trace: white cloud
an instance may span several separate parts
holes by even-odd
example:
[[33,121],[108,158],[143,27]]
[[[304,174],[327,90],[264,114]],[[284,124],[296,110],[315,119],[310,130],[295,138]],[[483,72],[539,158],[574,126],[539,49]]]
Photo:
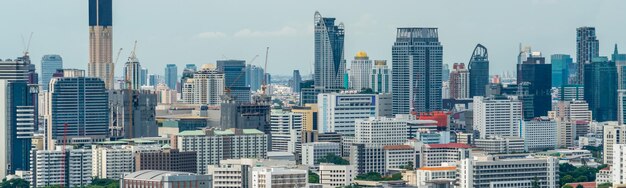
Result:
[[222,38],[226,37],[226,34],[221,32],[204,32],[197,34],[196,37],[205,39]]
[[285,26],[279,30],[271,31],[254,31],[250,29],[246,28],[239,31],[235,33],[234,34],[235,37],[281,37],[294,36],[298,34],[298,30],[294,28],[289,26]]

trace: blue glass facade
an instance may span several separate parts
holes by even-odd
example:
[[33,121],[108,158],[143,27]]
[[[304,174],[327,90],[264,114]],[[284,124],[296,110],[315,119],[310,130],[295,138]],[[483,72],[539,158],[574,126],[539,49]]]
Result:
[[344,57],[344,36],[345,36],[343,24],[335,25],[335,18],[322,17],[320,13],[316,11],[315,16],[315,30],[314,35],[315,41],[314,60],[314,81],[316,86],[332,89],[345,88],[344,78],[344,74],[346,71],[346,63]]
[[551,56],[552,81],[552,87],[560,87],[568,84],[569,76],[569,69],[573,63],[573,61],[570,55],[562,54],[555,54]]
[[1,95],[4,99],[2,100],[5,106],[2,113],[3,117],[0,117],[4,122],[5,127],[1,127],[7,131],[5,137],[7,143],[7,147],[4,152],[11,156],[6,156],[8,173],[13,173],[17,170],[29,170],[30,164],[29,158],[30,154],[30,149],[32,144],[31,140],[35,124],[35,111],[33,98],[29,96],[31,95],[30,87],[26,80],[11,80],[13,81],[2,80],[0,83],[1,87],[3,87]]
[[599,122],[608,121],[617,121],[617,89],[618,85],[617,80],[617,69],[614,62],[605,57],[597,57],[592,59],[592,63],[584,65],[585,80],[584,85],[584,99],[589,103],[589,108],[593,114],[593,119]]
[[89,26],[112,26],[112,0],[89,0]]
[[52,77],[53,74],[59,69],[63,69],[63,64],[62,57],[58,55],[45,55],[42,57],[41,64],[41,83],[40,83],[43,90],[48,90],[48,86],[49,82]]
[[176,88],[177,82],[177,66],[174,64],[167,64],[166,66],[164,76],[165,74],[165,84],[171,89],[178,89]]
[[244,60],[218,60],[216,64],[217,70],[224,73],[224,77],[225,77],[224,81],[225,87],[229,88],[231,92],[231,96],[234,97],[235,101],[240,102],[250,102],[251,99],[250,94],[250,87],[246,87],[246,66]]

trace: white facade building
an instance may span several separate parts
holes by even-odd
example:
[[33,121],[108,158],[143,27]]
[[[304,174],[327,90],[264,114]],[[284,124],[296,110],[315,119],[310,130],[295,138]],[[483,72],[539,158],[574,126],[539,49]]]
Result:
[[[617,104],[618,108],[618,112],[617,116],[618,122],[620,125],[625,124],[626,120],[626,90],[621,89],[619,90],[618,91],[618,102]],[[622,81],[618,82],[621,83],[621,82]]]
[[517,137],[497,136],[487,136],[487,138],[475,139],[475,144],[476,148],[483,150],[486,154],[501,154],[520,153],[525,152],[525,141],[521,138]]
[[92,151],[87,149],[73,149],[67,148],[64,152],[60,146],[53,150],[40,150],[34,151],[31,161],[32,180],[31,185],[35,187],[41,187],[59,185],[70,188],[87,186],[92,180]]
[[354,121],[357,119],[365,119],[370,117],[389,116],[391,115],[391,99],[388,94],[367,94],[345,93],[322,93],[318,95],[318,128],[321,133],[330,132],[336,132],[343,135],[350,136],[354,136]]
[[465,99],[470,98],[469,95],[469,72],[466,68],[464,63],[455,63],[454,62],[452,71],[450,72],[449,79],[449,98],[456,99]]
[[[484,188],[505,187],[528,188],[533,188],[533,180],[537,179],[541,188],[554,188],[559,186],[559,178],[558,180],[559,166],[558,159],[553,157],[541,158],[505,159],[499,159],[493,156],[482,156],[475,159],[463,159],[458,165],[458,178],[459,188]],[[497,173],[492,172],[497,171]]]
[[92,176],[94,177],[112,179],[116,180],[122,178],[124,174],[134,172],[135,162],[133,153],[133,149],[129,147],[99,147],[95,146],[92,149]]
[[578,121],[576,120],[591,121],[592,119],[592,111],[588,109],[590,108],[587,102],[583,100],[573,100],[569,101],[559,101],[553,104],[552,109],[556,117],[552,118],[564,121]]
[[319,183],[325,188],[330,188],[341,187],[346,186],[352,184],[357,175],[356,169],[351,165],[338,165],[325,163],[319,164]]
[[281,110],[272,110],[270,120],[272,140],[272,151],[281,151],[293,153],[300,153],[301,147],[301,137],[302,131],[303,115],[299,113],[286,112]]
[[519,125],[522,119],[522,103],[516,99],[502,98],[485,98],[476,96],[478,97],[474,97],[473,108],[473,124],[474,130],[479,131],[480,138],[484,138],[488,135],[513,136],[520,136]]
[[320,162],[318,161],[329,154],[333,154],[337,156],[341,156],[341,147],[340,143],[328,142],[313,142],[309,143],[304,143],[302,146],[302,165],[314,166]]
[[548,149],[555,149],[557,146],[557,122],[553,120],[545,118],[537,118],[530,121],[523,121],[521,125],[521,137],[524,142],[524,146],[527,151],[536,151]]
[[252,188],[262,188],[285,187],[305,187],[308,182],[308,170],[290,169],[282,168],[260,167],[254,167],[252,170]]
[[221,101],[221,97],[224,93],[225,87],[224,77],[224,73],[218,72],[213,64],[208,64],[203,66],[201,70],[195,73],[192,78],[187,79],[186,83],[182,83],[182,99],[184,103],[189,104],[203,104],[215,106],[220,105]]
[[295,167],[295,161],[274,160],[260,159],[254,159],[247,158],[243,159],[233,159],[221,160],[219,166],[218,164],[212,165],[208,165],[207,173],[213,175],[213,187],[250,187],[252,184],[252,171],[254,167],[281,167],[290,168]]
[[614,122],[614,124],[608,124],[604,126],[604,134],[603,141],[604,139],[603,148],[603,160],[604,164],[612,164],[613,162],[614,146],[617,144],[626,144],[626,138],[622,135],[626,135],[626,125],[617,125],[617,122]]
[[614,186],[621,185],[626,185],[626,166],[625,168],[626,162],[626,144],[614,144],[613,147],[612,163],[605,163],[607,164],[611,164],[612,179],[611,183],[612,182]]
[[371,144],[388,145],[397,145],[406,142],[407,138],[407,125],[406,121],[401,120],[393,118],[379,117],[377,118],[371,117],[366,119],[359,119],[355,120],[355,143]]
[[403,173],[403,180],[407,181],[409,185],[420,187],[429,187],[431,184],[431,182],[439,182],[443,181],[450,182],[454,181],[456,177],[456,170],[457,170],[456,166],[442,166],[440,167],[422,167],[413,171],[408,171],[408,173]]
[[386,60],[375,60],[374,63],[375,64],[372,70],[371,69],[370,87],[374,92],[381,93],[385,93],[387,94],[391,92],[391,72],[386,63]]
[[471,148],[469,145],[457,143],[450,143],[446,144],[426,144],[421,147],[421,151],[420,162],[419,166],[421,167],[428,166],[426,167],[439,166],[443,166],[444,163],[455,163],[459,161],[470,157]]
[[350,88],[357,90],[361,90],[365,88],[370,88],[370,73],[372,69],[372,62],[367,55],[367,53],[363,51],[359,51],[351,62],[351,65],[349,71],[349,80]]

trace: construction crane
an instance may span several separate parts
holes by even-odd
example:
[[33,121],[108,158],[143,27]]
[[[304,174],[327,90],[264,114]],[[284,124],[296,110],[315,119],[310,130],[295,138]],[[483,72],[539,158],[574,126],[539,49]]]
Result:
[[266,47],[266,53],[264,66],[264,70],[263,70],[264,72],[263,77],[264,77],[262,85],[262,94],[264,95],[266,94],[267,82],[267,67],[268,59],[269,47]]
[[[230,85],[224,87],[224,91],[225,95],[230,95],[231,89],[230,89],[244,74],[245,76],[245,71],[242,71]],[[248,64],[252,64],[252,62],[254,62],[259,56],[258,54],[256,55],[250,60]]]
[[24,46],[24,49],[23,53],[24,57],[27,57],[29,53],[29,49],[31,41],[33,34],[33,32],[31,32],[29,37],[27,42],[26,40],[25,42],[23,35],[22,36],[22,42]]

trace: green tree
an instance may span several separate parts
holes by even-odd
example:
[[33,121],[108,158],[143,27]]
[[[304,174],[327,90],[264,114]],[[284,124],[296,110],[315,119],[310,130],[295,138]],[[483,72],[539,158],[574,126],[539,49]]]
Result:
[[319,163],[331,163],[337,165],[348,165],[350,164],[349,161],[346,160],[338,156],[331,153],[329,153],[324,157],[319,160]]
[[22,179],[18,178],[15,178],[10,180],[3,179],[1,184],[0,185],[1,188],[28,188],[30,183]]
[[589,179],[585,176],[580,176],[576,178],[576,182],[587,182],[588,180]]
[[575,188],[570,185],[566,185],[561,188]]
[[392,174],[390,177],[386,177],[385,180],[390,181],[397,180],[401,180],[402,178],[402,174],[400,173],[394,173],[396,174]]
[[319,183],[319,175],[309,170],[308,173],[308,183]]
[[535,176],[532,183],[532,188],[540,188],[539,180],[537,176]]
[[399,168],[409,170],[414,170],[414,168],[413,161],[408,161],[407,165],[404,165]]
[[579,184],[575,187],[578,188],[584,188],[584,186],[580,184]]
[[575,181],[574,177],[570,175],[565,175],[567,176],[562,177],[560,180],[561,185],[564,185],[568,183],[571,183]]
[[358,176],[354,179],[358,180],[375,181],[379,181],[383,180],[382,175],[376,172],[369,172],[365,174],[357,175]]
[[600,184],[596,187],[599,188],[611,188],[612,187],[612,183],[602,183],[604,184]]

